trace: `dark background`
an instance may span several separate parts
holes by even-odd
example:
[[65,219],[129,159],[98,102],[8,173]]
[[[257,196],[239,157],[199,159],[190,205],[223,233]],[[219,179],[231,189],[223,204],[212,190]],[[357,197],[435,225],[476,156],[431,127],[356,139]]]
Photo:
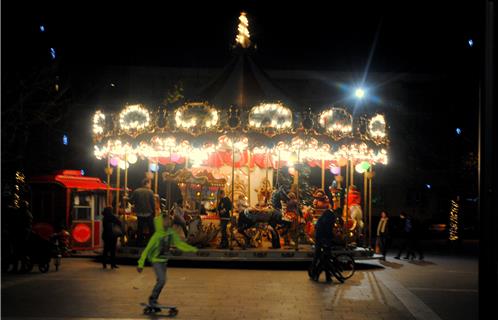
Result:
[[[258,44],[258,62],[264,69],[333,71],[349,73],[352,82],[361,83],[363,78],[375,96],[382,97],[371,107],[387,113],[391,129],[392,144],[390,165],[377,171],[376,208],[388,207],[394,211],[409,207],[444,223],[447,218],[449,199],[461,194],[470,228],[476,225],[475,200],[477,196],[476,178],[477,122],[482,13],[478,1],[406,1],[402,2],[360,1],[339,3],[322,1],[215,1],[138,1],[134,2],[50,1],[11,1],[2,3],[2,187],[10,181],[15,170],[21,167],[28,176],[47,173],[63,168],[84,168],[88,174],[103,176],[103,164],[93,158],[90,131],[90,117],[104,95],[120,101],[128,92],[117,84],[117,89],[108,87],[113,78],[101,72],[109,67],[181,67],[197,69],[221,68],[230,58],[239,12],[244,9],[249,15],[252,40]],[[382,82],[376,83],[375,73],[387,75]],[[61,144],[64,133],[69,136],[69,146]],[[50,47],[56,50],[56,60],[50,58]],[[400,82],[396,75],[401,74],[409,80]],[[52,89],[56,83],[61,87],[57,92]],[[457,136],[455,128],[461,128],[462,134]],[[467,43],[470,38],[475,43],[472,47]],[[402,192],[392,192],[402,186]],[[40,24],[47,30],[40,32]],[[386,204],[396,198],[395,204]]]

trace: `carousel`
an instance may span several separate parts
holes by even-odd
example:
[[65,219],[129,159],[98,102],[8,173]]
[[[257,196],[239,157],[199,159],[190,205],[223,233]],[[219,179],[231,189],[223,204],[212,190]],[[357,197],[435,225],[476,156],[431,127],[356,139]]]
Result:
[[[278,94],[273,99],[265,89],[265,95],[253,89],[270,85],[264,75],[254,75],[258,70],[250,55],[250,41],[247,16],[241,14],[234,58],[223,71],[221,76],[206,87],[204,91],[210,93],[177,106],[152,107],[141,104],[125,105],[119,113],[97,110],[93,117],[93,136],[95,157],[102,162],[107,178],[107,202],[115,204],[116,211],[126,223],[127,229],[124,244],[132,245],[134,235],[134,213],[128,202],[128,172],[140,161],[148,163],[144,177],[152,180],[152,187],[162,205],[159,210],[170,211],[173,203],[180,199],[187,224],[186,240],[199,247],[213,250],[219,242],[219,216],[216,211],[220,190],[224,190],[233,205],[229,227],[230,242],[230,257],[237,255],[236,250],[260,250],[252,256],[265,256],[265,251],[310,252],[314,239],[314,224],[324,210],[329,209],[339,212],[343,222],[338,228],[348,246],[371,248],[372,240],[372,181],[375,175],[374,167],[388,164],[388,126],[384,114],[365,114],[353,117],[351,107],[331,105],[321,110],[304,109],[300,106],[292,105]],[[304,167],[319,168],[322,180],[316,181],[310,197],[304,194],[301,180]],[[261,82],[256,86],[245,80],[243,86],[230,81],[234,72],[243,72],[242,77]],[[201,249],[196,256],[209,255]],[[220,86],[220,77],[227,80]],[[176,190],[182,197],[174,196]]]

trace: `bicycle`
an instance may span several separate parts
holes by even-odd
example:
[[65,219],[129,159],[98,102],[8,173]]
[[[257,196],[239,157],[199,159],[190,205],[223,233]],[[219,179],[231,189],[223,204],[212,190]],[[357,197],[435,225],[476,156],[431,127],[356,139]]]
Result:
[[342,253],[334,254],[332,251],[332,247],[326,246],[321,246],[319,249],[319,257],[313,260],[313,262],[307,271],[310,278],[315,281],[318,281],[321,273],[325,272],[327,281],[330,282],[332,279],[332,275],[339,281],[342,283],[353,276],[355,271],[355,263],[353,257],[347,253]]

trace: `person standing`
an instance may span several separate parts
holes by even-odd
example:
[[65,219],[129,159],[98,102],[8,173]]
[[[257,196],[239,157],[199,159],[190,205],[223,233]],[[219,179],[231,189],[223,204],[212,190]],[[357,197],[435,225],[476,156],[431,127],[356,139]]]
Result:
[[129,200],[134,206],[135,212],[137,215],[138,220],[137,227],[137,240],[139,244],[144,244],[146,240],[144,233],[145,225],[149,229],[149,238],[154,231],[154,225],[153,221],[155,209],[155,204],[154,195],[151,189],[151,180],[145,178],[142,183],[142,187],[138,188],[134,190]]
[[227,249],[229,245],[228,240],[227,231],[227,227],[230,220],[230,213],[232,209],[232,203],[226,195],[224,190],[219,190],[219,197],[220,199],[217,208],[218,213],[220,218],[221,236],[222,236],[220,245],[219,246],[220,249]]
[[382,256],[383,254],[382,260],[386,261],[386,256],[390,239],[389,228],[389,219],[387,213],[384,211],[381,212],[381,217],[377,227],[377,241],[378,241],[381,252]]
[[[338,245],[339,243],[334,234],[334,228],[337,221],[337,217],[333,211],[330,208],[325,210],[317,221],[315,228],[315,250],[312,265],[316,267],[320,262],[320,258],[323,247],[327,250],[331,250],[332,245]],[[325,272],[327,282],[332,282],[332,275],[330,270],[324,270]],[[318,280],[319,274],[315,278],[314,280]]]
[[122,225],[120,220],[112,213],[113,211],[112,207],[106,207],[103,211],[103,230],[102,237],[104,244],[103,255],[102,260],[104,270],[107,266],[107,258],[110,254],[110,263],[112,269],[118,269],[115,258],[117,241],[118,237],[122,235]]
[[410,241],[412,238],[413,231],[412,220],[405,212],[400,212],[400,244],[398,253],[395,259],[399,259],[404,251],[406,251],[406,256],[403,258],[408,260],[410,252]]

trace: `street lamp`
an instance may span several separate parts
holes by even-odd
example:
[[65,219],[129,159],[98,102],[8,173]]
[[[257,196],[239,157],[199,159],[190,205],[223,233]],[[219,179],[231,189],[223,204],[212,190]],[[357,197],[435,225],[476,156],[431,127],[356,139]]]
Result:
[[360,88],[357,88],[355,91],[355,95],[357,99],[361,99],[360,100],[364,98],[365,94],[365,93],[364,89]]

